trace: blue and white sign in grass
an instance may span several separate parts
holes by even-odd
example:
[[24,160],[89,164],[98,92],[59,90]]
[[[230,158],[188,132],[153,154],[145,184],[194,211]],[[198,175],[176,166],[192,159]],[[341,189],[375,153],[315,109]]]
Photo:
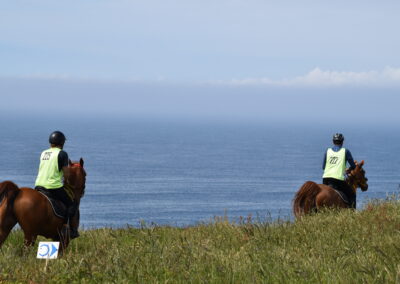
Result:
[[37,256],[38,259],[56,259],[58,255],[59,246],[59,242],[39,242]]

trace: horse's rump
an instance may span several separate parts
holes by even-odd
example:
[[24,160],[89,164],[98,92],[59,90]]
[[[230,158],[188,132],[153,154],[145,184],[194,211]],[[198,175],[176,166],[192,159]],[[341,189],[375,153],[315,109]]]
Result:
[[32,188],[22,187],[18,196],[15,200],[13,206],[13,211],[19,224],[24,232],[36,232],[37,235],[41,235],[48,238],[52,238],[58,236],[58,232],[61,228],[65,220],[55,215],[51,204],[45,196]]
[[321,190],[320,186],[319,185],[312,181],[307,181],[307,182],[303,184],[296,194],[293,203],[293,207],[294,215],[297,217],[301,215],[306,214],[310,212],[315,208],[316,208],[316,197]]

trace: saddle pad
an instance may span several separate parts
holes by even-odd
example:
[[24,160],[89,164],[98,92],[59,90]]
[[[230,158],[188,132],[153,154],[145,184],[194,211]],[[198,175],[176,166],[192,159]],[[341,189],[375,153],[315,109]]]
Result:
[[67,213],[67,207],[60,201],[50,197],[46,195],[46,192],[39,189],[37,189],[37,191],[47,198],[47,199],[51,205],[54,213],[57,217],[64,219],[66,219]]

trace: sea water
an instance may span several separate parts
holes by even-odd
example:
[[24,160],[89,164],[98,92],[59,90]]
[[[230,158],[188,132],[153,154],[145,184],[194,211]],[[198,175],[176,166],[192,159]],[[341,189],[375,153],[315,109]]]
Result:
[[12,180],[20,186],[33,186],[37,174],[40,152],[48,147],[48,136],[54,130],[62,130],[68,138],[65,149],[72,160],[84,159],[87,176],[86,192],[81,202],[81,227],[86,228],[138,226],[146,224],[185,226],[211,221],[215,216],[223,216],[233,221],[250,216],[261,221],[292,218],[291,206],[294,194],[306,180],[321,182],[323,154],[330,145],[332,134],[340,130],[345,136],[345,147],[349,148],[356,160],[365,160],[366,173],[369,180],[369,190],[364,193],[358,192],[356,208],[361,209],[368,200],[397,194],[400,182],[400,136],[396,130],[378,126],[372,127],[314,126],[310,123],[253,123],[171,120],[156,120],[133,118],[109,118],[69,116],[46,118],[23,116],[20,117],[1,117],[0,156],[0,180]]

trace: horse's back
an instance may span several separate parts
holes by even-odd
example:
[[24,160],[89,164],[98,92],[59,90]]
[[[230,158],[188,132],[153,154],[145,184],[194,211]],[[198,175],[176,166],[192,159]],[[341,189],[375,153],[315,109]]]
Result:
[[306,181],[300,188],[297,192],[295,198],[296,199],[300,198],[300,199],[305,197],[306,196],[313,195],[317,194],[320,190],[320,185],[312,181]]
[[319,184],[313,181],[306,181],[300,188],[297,193],[297,195],[314,195],[314,196],[327,193],[332,194],[336,194],[336,192],[333,188],[328,185],[323,184]]
[[47,201],[45,197],[35,190],[31,188],[26,187],[22,187],[21,189],[20,187],[20,193],[15,200],[14,205],[15,211],[28,214],[47,207],[46,205]]
[[318,207],[339,207],[343,208],[347,207],[346,203],[343,201],[339,194],[335,189],[328,185],[322,184],[318,185],[321,189],[320,193],[317,197],[317,203]]

